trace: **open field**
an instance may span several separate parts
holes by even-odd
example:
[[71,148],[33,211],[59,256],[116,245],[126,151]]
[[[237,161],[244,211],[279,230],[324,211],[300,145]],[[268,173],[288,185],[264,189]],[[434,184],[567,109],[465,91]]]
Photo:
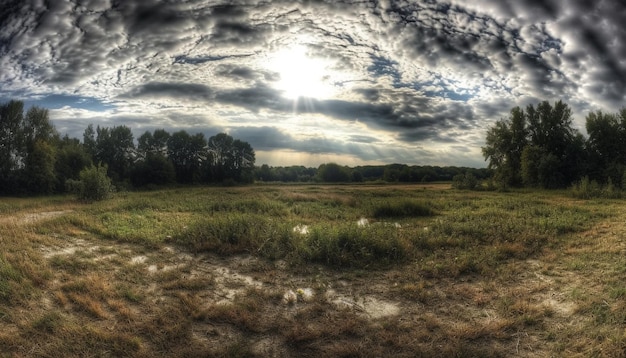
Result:
[[369,186],[277,185],[224,188],[191,188],[117,194],[113,199],[88,205],[67,197],[0,200],[0,357],[152,357],[345,356],[372,357],[389,356],[494,357],[599,356],[613,357],[626,356],[626,202],[618,200],[578,200],[565,191],[471,192],[452,190],[447,184],[424,186]]

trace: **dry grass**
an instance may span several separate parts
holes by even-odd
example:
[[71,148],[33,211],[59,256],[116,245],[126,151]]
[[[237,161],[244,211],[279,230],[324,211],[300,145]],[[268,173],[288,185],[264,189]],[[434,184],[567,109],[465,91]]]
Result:
[[[453,191],[444,186],[425,188],[413,186],[349,186],[271,187],[190,189],[138,194],[130,192],[100,204],[84,205],[65,198],[39,199],[11,199],[0,203],[0,357],[166,356],[179,357],[204,356],[268,356],[437,357],[580,356],[617,357],[626,355],[626,240],[626,204],[619,201],[576,201],[559,192],[473,193]],[[253,214],[262,225],[248,228],[257,238],[232,237],[230,241],[206,243],[212,250],[194,253],[188,245],[174,246],[176,234],[207,228],[198,224],[210,214],[225,222],[213,222],[218,229],[237,233],[228,225]],[[400,229],[372,220],[369,228],[356,228],[356,221],[377,207],[397,200],[429,206],[434,216],[399,215]],[[291,230],[298,224],[310,225],[319,244],[327,227],[339,250],[311,261],[307,238]],[[376,265],[380,236],[395,234],[403,245],[381,251],[386,264]],[[361,265],[325,265],[323,257],[336,257],[338,261],[364,258]],[[283,300],[289,290],[295,293],[292,301]]]

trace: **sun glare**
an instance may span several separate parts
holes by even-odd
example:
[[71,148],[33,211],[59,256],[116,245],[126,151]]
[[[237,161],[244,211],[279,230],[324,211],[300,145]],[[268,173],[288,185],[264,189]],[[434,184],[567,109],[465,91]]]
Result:
[[304,46],[300,45],[290,47],[281,50],[272,55],[269,61],[270,69],[278,73],[280,77],[276,87],[287,98],[295,100],[301,97],[306,97],[319,99],[328,98],[332,96],[334,92],[334,87],[331,81],[331,75],[330,62],[326,60],[309,56]]

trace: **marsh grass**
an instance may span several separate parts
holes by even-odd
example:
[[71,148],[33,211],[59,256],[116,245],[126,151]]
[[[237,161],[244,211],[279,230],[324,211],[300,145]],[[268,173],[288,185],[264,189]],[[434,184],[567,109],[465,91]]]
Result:
[[372,217],[376,218],[404,218],[430,216],[434,215],[434,211],[429,204],[410,200],[398,200],[400,201],[386,202],[376,205],[373,209]]
[[[272,186],[232,188],[186,188],[137,193],[123,192],[106,201],[84,204],[65,197],[1,200],[0,209],[0,356],[266,356],[495,356],[528,355],[547,356],[620,356],[626,343],[622,325],[626,319],[626,260],[621,239],[626,232],[623,203],[615,200],[583,200],[572,198],[568,192],[460,192],[443,186],[426,189],[410,186]],[[264,286],[237,290],[236,297],[225,303],[208,299],[222,287],[212,274],[198,275],[194,260],[177,258],[177,254],[202,255],[208,253],[227,262],[236,262],[240,255],[258,258],[257,270],[247,267]],[[372,319],[359,310],[335,308],[322,294],[331,287],[358,295],[367,293],[398,304],[408,315]],[[287,305],[281,302],[287,281],[310,285],[318,294],[310,301]],[[97,241],[101,249],[67,250],[77,242]],[[279,350],[266,354],[255,343],[269,341]],[[60,253],[43,257],[41,247],[58,248]],[[130,262],[137,255],[153,255],[144,262]],[[64,211],[64,215],[47,217],[41,213]],[[358,225],[359,218],[368,218],[368,225]],[[293,229],[306,224],[306,233]],[[535,269],[531,262],[546,262]]]

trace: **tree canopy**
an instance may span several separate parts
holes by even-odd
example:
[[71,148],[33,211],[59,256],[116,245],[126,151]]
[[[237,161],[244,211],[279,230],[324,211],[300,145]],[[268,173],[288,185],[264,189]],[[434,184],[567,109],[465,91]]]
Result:
[[519,107],[512,108],[508,118],[499,121],[487,131],[485,146],[481,149],[490,169],[494,169],[494,177],[500,186],[523,186],[547,188],[559,188],[568,186],[586,176],[605,182],[610,178],[615,182],[621,182],[626,164],[626,142],[623,138],[626,133],[626,111],[622,110],[619,114],[606,115],[601,112],[591,112],[586,119],[586,127],[589,136],[586,140],[581,133],[573,127],[571,108],[561,100],[552,104],[544,100],[536,106],[528,105],[525,110]]

